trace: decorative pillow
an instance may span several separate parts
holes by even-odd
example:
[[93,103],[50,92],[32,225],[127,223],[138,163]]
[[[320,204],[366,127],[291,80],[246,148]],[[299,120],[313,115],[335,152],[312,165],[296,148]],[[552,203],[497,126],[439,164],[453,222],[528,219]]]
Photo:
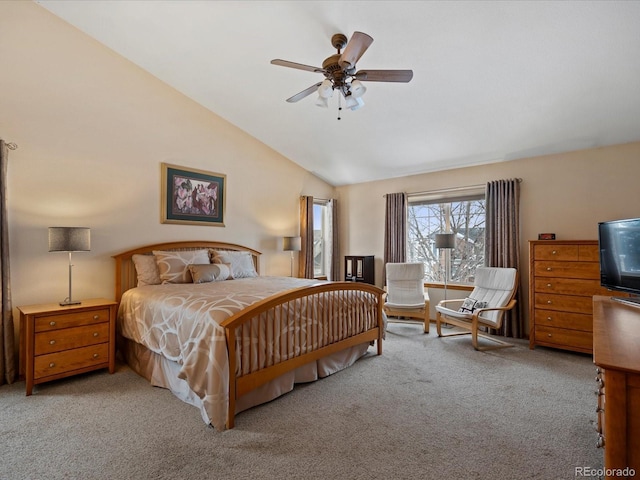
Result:
[[195,284],[222,281],[233,278],[231,274],[231,269],[229,264],[190,264],[188,268]]
[[213,257],[213,263],[218,264],[230,264],[233,278],[248,278],[258,276],[257,272],[256,272],[251,253],[244,251],[232,251],[212,250],[211,253]]
[[204,264],[209,263],[208,251],[205,249],[201,250],[179,251],[153,251],[156,261],[162,283],[192,283],[192,278],[190,271],[189,273],[188,265],[193,264]]
[[472,313],[478,309],[485,308],[488,306],[487,302],[481,301],[476,300],[470,297],[466,297],[462,305],[458,310],[458,312],[465,313]]
[[161,283],[160,275],[154,254],[152,255],[148,255],[134,254],[132,258],[137,274],[137,286],[153,285],[157,285]]

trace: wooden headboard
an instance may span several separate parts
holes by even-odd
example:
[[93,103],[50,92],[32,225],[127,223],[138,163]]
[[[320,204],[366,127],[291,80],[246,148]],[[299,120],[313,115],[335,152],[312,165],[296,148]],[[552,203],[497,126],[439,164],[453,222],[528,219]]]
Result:
[[129,289],[137,286],[137,276],[132,258],[134,254],[151,255],[154,250],[175,251],[183,251],[203,249],[211,249],[233,251],[246,251],[251,253],[256,270],[259,274],[259,257],[261,253],[253,249],[235,244],[211,241],[179,241],[173,242],[156,244],[139,247],[113,256],[116,262],[115,289],[115,299],[119,303],[123,293]]

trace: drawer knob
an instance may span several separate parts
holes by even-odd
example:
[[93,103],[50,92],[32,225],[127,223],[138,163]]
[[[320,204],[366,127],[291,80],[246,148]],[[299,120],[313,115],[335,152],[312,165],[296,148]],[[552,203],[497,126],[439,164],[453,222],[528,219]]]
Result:
[[93,335],[93,337],[98,337],[99,333],[98,332],[94,332]]
[[50,369],[51,368],[55,367],[55,363],[53,362],[52,361],[49,365]]
[[54,340],[50,340],[49,344],[51,345],[55,345],[56,341]]
[[98,358],[99,354],[95,353],[93,354],[93,358]]
[[547,300],[547,304],[552,304],[552,301],[551,300]]
[[552,271],[552,268],[551,267],[547,267],[546,271],[547,270],[548,271]]
[[552,286],[552,284],[548,283],[547,286],[549,288],[553,287]]
[[554,255],[556,255],[557,251],[555,250],[553,250],[552,253]]
[[94,321],[95,320],[97,320],[101,317],[97,314],[93,316]]
[[55,326],[56,324],[56,322],[54,321],[52,321],[48,324],[51,326]]
[[604,412],[604,408],[600,407],[597,407],[596,409],[596,413],[600,413]]
[[547,334],[549,339],[550,338],[552,337],[552,334],[550,333]]
[[547,321],[552,321],[552,317],[548,316],[547,319]]

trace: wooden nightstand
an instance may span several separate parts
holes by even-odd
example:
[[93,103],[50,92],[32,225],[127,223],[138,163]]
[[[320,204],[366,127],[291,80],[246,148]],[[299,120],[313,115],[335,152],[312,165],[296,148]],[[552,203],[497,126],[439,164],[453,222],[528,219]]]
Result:
[[33,385],[102,368],[108,368],[110,373],[115,372],[115,322],[117,303],[106,299],[99,298],[84,300],[80,305],[62,306],[55,304],[47,304],[17,307],[20,312],[20,376],[26,379],[26,395],[32,395]]

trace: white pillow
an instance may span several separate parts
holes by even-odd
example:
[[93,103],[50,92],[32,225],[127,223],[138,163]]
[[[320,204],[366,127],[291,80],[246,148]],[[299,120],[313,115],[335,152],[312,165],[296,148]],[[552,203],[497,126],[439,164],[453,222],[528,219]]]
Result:
[[465,313],[473,313],[475,310],[488,307],[487,302],[483,301],[479,301],[474,299],[470,297],[466,297],[462,305],[458,310],[458,312]]
[[233,278],[243,278],[258,277],[251,253],[246,251],[230,251],[212,250],[214,264],[230,264]]
[[188,268],[195,284],[222,281],[229,279],[233,279],[231,272],[230,265],[226,264],[190,264]]
[[148,255],[134,254],[132,258],[137,274],[137,286],[153,285],[157,285],[161,283],[160,275],[154,254],[152,255]]
[[192,276],[187,266],[191,264],[203,264],[210,263],[207,249],[202,250],[174,251],[153,251],[156,261],[162,283],[192,283]]

